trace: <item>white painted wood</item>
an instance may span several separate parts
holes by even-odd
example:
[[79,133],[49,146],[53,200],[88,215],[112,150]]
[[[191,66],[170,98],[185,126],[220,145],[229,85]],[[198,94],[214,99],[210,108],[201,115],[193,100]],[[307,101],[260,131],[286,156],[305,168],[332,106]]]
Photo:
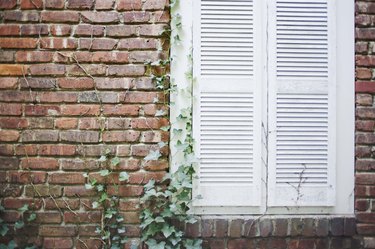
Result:
[[194,121],[193,127],[196,144],[195,150],[200,160],[198,172],[198,178],[195,182],[194,197],[200,197],[193,202],[194,207],[237,206],[247,207],[260,206],[261,195],[260,184],[260,163],[261,157],[260,148],[261,138],[260,134],[261,124],[261,96],[260,87],[261,81],[257,80],[260,76],[259,67],[255,63],[260,56],[261,51],[256,50],[260,40],[254,38],[259,31],[255,24],[254,10],[258,7],[252,0],[238,0],[234,1],[224,0],[217,1],[207,0],[194,1],[194,26],[193,30],[194,44],[194,72],[197,82],[194,92],[197,100],[194,109]]
[[270,64],[269,115],[270,134],[269,139],[269,205],[277,207],[288,206],[302,207],[307,206],[335,206],[336,144],[335,132],[336,122],[336,104],[335,34],[335,0],[312,0],[308,2],[296,0],[273,0],[270,5],[269,12],[270,27],[269,32]]

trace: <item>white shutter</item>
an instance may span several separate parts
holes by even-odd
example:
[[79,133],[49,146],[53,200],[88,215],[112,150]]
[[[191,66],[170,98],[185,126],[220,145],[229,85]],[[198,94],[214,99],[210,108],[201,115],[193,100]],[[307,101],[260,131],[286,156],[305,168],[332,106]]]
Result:
[[335,72],[335,0],[271,0],[269,8],[269,119],[269,202],[269,206],[333,206],[335,202],[335,121],[336,123],[335,88],[336,79]]
[[260,40],[261,36],[256,24],[261,14],[257,9],[256,1],[250,0],[194,0],[194,21],[193,25],[194,61],[194,75],[197,81],[194,87],[195,102],[194,107],[193,130],[196,141],[196,152],[200,160],[198,171],[198,177],[195,181],[193,195],[201,197],[193,202],[194,206],[260,206],[260,201],[261,129],[261,106],[260,75],[261,65],[255,65],[261,54]]

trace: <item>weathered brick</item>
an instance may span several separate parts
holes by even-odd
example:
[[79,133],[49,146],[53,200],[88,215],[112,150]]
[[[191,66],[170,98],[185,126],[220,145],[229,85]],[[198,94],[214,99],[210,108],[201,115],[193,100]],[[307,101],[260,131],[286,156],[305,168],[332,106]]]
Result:
[[81,24],[76,27],[74,35],[77,36],[90,36],[88,37],[95,36],[103,36],[105,27],[103,26],[93,25],[85,24]]
[[41,170],[54,170],[58,169],[59,165],[57,160],[53,158],[26,158],[21,160],[21,164],[20,164],[22,169]]
[[10,11],[4,13],[3,17],[5,21],[10,21],[27,22],[38,22],[39,20],[39,13],[37,12],[15,11]]
[[18,36],[20,33],[20,26],[18,25],[6,24],[8,25],[1,24],[0,27],[0,36]]
[[61,131],[60,133],[60,137],[61,141],[69,142],[86,143],[95,143],[99,142],[99,132],[93,131]]
[[77,105],[68,105],[62,106],[61,113],[62,115],[69,116],[95,116],[99,115],[100,111],[100,106],[98,105],[84,105],[81,104]]
[[[44,238],[43,243],[43,248],[50,249],[68,249],[73,247],[73,240],[69,238]],[[49,234],[48,236],[50,236]]]
[[82,17],[85,22],[94,23],[100,23],[98,24],[107,23],[118,23],[119,21],[119,17],[118,13],[114,12],[94,12],[84,11],[86,12],[81,12]]
[[17,62],[52,62],[53,54],[52,52],[40,51],[35,51],[31,52],[27,51],[19,51],[15,53],[15,58]]
[[140,136],[140,132],[136,131],[121,131],[115,132],[117,131],[113,131],[111,132],[104,132],[103,135],[103,141],[106,142],[134,142],[138,141]]
[[20,116],[22,113],[22,105],[20,104],[12,104],[6,103],[8,104],[0,103],[0,116]]
[[95,4],[95,9],[100,10],[106,10],[113,9],[115,2],[115,0],[100,0],[102,1],[97,1]]
[[56,184],[83,184],[85,183],[85,179],[82,173],[62,173],[58,172],[60,173],[53,173],[49,174],[49,183]]
[[57,24],[55,25],[51,25],[50,27],[50,31],[52,35],[57,36],[69,36],[71,32],[72,28],[70,25],[62,24]]
[[15,7],[17,3],[17,0],[0,0],[0,9],[11,9]]
[[43,7],[43,0],[21,0],[20,3],[20,8],[23,9],[42,9]]
[[68,129],[73,129],[77,127],[78,123],[78,119],[74,118],[59,118],[61,119],[56,119],[55,123],[55,127],[58,129],[63,129],[61,130]]
[[41,236],[52,237],[69,237],[77,235],[77,227],[73,226],[66,225],[64,226],[42,226],[39,231],[39,235]]
[[61,196],[62,192],[62,188],[61,186],[45,185],[36,185],[32,186],[28,185],[25,189],[25,195],[29,197],[57,197]]
[[117,5],[117,10],[121,11],[126,10],[140,10],[142,7],[142,1],[140,0],[118,0]]
[[0,67],[0,76],[21,76],[27,73],[27,67],[22,65],[10,64],[1,64]]
[[45,1],[45,8],[48,9],[60,9],[64,8],[65,2],[65,0],[47,0],[49,1]]
[[58,12],[60,11],[46,11],[41,13],[41,18],[42,22],[54,23],[78,23],[80,18],[79,19],[79,14],[78,12],[68,11]]
[[47,176],[46,172],[42,172],[32,171],[34,172],[26,171],[19,171],[15,172],[9,171],[8,174],[9,182],[14,183],[26,184],[29,183],[39,184],[44,183],[46,182],[46,178]]
[[29,67],[29,71],[31,75],[64,75],[65,73],[65,65],[51,64],[35,64],[37,65],[32,65]]
[[38,150],[39,155],[58,156],[71,156],[76,154],[76,146],[72,145],[41,145],[39,148],[39,152]]
[[65,49],[76,49],[78,46],[78,40],[70,38],[42,38],[40,41],[41,47],[44,49],[56,49],[60,50]]
[[70,9],[90,9],[92,8],[94,4],[94,0],[68,0],[67,3],[67,8]]
[[93,89],[94,87],[94,83],[93,79],[89,78],[60,78],[62,79],[58,79],[57,82],[60,88],[69,89]]
[[0,130],[0,142],[13,142],[18,141],[18,140],[20,136],[19,132],[14,130]]

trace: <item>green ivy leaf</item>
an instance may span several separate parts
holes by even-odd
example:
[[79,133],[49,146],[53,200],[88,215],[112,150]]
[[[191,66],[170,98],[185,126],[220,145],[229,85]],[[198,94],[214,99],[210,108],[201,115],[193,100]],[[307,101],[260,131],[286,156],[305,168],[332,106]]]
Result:
[[85,189],[89,190],[93,189],[94,186],[92,184],[88,183],[89,184],[85,184]]
[[35,213],[31,213],[27,220],[29,222],[34,221],[36,218],[36,214]]
[[161,156],[161,154],[159,150],[153,151],[155,150],[151,150],[148,155],[143,159],[147,161],[152,160],[158,160]]
[[127,181],[129,178],[129,176],[127,172],[121,172],[119,175],[119,181],[123,182],[121,181]]
[[21,208],[18,209],[19,213],[20,211],[21,213],[22,214],[27,211],[29,210],[29,205],[28,204],[24,204]]
[[171,126],[164,126],[159,128],[161,129],[159,130],[165,131],[169,131],[170,127]]
[[1,224],[0,229],[0,235],[4,237],[8,232],[9,230],[8,226],[5,224]]
[[170,226],[166,224],[164,224],[164,225],[161,231],[162,231],[163,234],[165,238],[167,238],[172,235],[175,231],[174,227],[172,226]]
[[163,110],[157,110],[155,114],[155,117],[158,117],[163,116],[167,113]]
[[96,186],[96,188],[98,192],[102,192],[104,190],[104,186],[101,184],[100,184]]
[[92,208],[95,209],[97,209],[99,207],[99,203],[96,201],[95,200],[92,204]]
[[15,222],[14,227],[16,229],[20,229],[24,227],[25,225],[24,221],[20,220],[19,220]]
[[107,169],[103,169],[105,170],[100,170],[99,172],[101,176],[108,176],[110,173],[111,172]]
[[146,240],[146,244],[151,248],[149,249],[165,249],[165,247],[166,243],[162,241],[163,242],[158,243],[156,240],[152,239],[151,239],[147,241]]
[[105,162],[107,160],[107,156],[106,155],[102,155],[98,160],[98,162]]
[[111,160],[111,164],[114,166],[116,166],[120,164],[120,158],[119,157],[115,157]]

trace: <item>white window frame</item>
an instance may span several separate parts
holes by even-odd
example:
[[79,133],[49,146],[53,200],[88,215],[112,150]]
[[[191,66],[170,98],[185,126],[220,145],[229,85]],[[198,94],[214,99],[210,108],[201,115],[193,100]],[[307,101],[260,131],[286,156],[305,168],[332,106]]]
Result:
[[[335,205],[331,207],[266,207],[267,201],[267,195],[266,184],[262,182],[261,207],[202,207],[192,206],[192,211],[197,214],[210,214],[214,215],[223,214],[239,214],[243,215],[250,214],[311,214],[350,215],[354,215],[354,156],[355,106],[354,75],[355,71],[354,58],[354,27],[355,23],[354,18],[354,2],[349,0],[336,0],[336,20],[337,25],[336,32],[336,68],[337,72],[336,101],[337,108],[336,117],[336,200]],[[186,89],[190,84],[185,75],[186,71],[191,67],[188,55],[191,54],[193,38],[193,24],[196,20],[194,17],[193,5],[196,0],[184,0],[179,3],[177,11],[181,17],[182,28],[179,33],[181,40],[178,44],[172,43],[171,52],[172,58],[171,73],[172,83],[177,85],[177,93],[171,96],[171,100],[174,104],[171,107],[171,129],[179,129],[183,128],[180,123],[175,121],[180,111],[183,108],[191,107],[191,100],[181,89]],[[183,157],[174,147],[176,140],[172,138],[170,145],[171,153],[171,171],[175,171]],[[266,80],[266,59],[262,62],[265,74],[262,79]],[[266,96],[267,90],[267,84],[264,84],[262,96]],[[263,158],[267,158],[265,149],[263,147],[262,154]],[[262,39],[265,40],[267,36],[266,30],[264,31]],[[267,99],[263,98],[263,106],[267,106]],[[264,179],[268,178],[264,169],[262,173]],[[339,51],[352,51],[352,53],[342,53]],[[266,113],[262,119],[267,122]],[[268,1],[261,1],[266,5]],[[266,12],[267,6],[262,9]],[[265,16],[268,13],[261,13]]]

